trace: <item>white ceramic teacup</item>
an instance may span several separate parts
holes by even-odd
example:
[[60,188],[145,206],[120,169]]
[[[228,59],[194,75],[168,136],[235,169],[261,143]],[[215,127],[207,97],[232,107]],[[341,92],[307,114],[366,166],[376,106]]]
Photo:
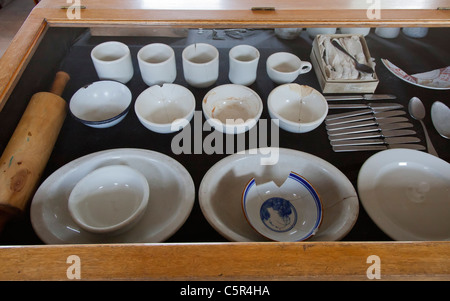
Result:
[[197,88],[203,88],[211,86],[217,81],[219,72],[219,52],[215,46],[205,43],[196,43],[188,46],[182,51],[182,57],[184,77],[188,84]]
[[393,28],[386,27],[388,28],[381,27],[377,27],[375,30],[375,34],[383,38],[388,38],[388,39],[392,38],[396,38],[399,35],[401,28],[391,27]]
[[252,84],[256,80],[257,72],[257,68],[260,56],[259,51],[255,47],[248,45],[239,45],[232,48],[229,52],[229,80],[234,84],[238,84],[248,86]]
[[335,34],[337,30],[337,28],[307,28],[306,30],[308,34],[311,38],[315,38],[316,35],[321,34]]
[[126,44],[115,41],[108,41],[110,42],[105,42],[98,45],[91,51],[91,56],[96,72],[101,80],[114,80],[125,84],[132,79],[134,72],[129,48]]
[[270,77],[272,81],[278,84],[291,83],[301,74],[309,72],[312,68],[311,62],[302,61],[295,55],[291,53],[285,52],[278,52],[269,56],[266,62],[266,68],[268,76]]
[[176,69],[175,53],[173,49],[168,45],[161,43],[154,43],[147,45],[140,49],[137,55],[139,67],[143,81],[149,86],[158,85],[166,83],[174,83],[177,74]]

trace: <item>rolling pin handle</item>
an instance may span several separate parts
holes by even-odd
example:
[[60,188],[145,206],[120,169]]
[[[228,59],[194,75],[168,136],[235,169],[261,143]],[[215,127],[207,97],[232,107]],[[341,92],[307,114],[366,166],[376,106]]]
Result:
[[60,71],[56,73],[56,75],[54,81],[50,90],[50,92],[56,95],[61,96],[64,90],[67,83],[70,79],[70,75],[63,71]]

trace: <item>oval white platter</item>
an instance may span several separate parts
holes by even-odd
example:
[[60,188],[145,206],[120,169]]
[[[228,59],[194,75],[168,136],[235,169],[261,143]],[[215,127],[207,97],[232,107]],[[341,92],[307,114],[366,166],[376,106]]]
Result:
[[374,154],[363,165],[358,176],[358,190],[362,205],[372,220],[388,235],[395,240],[408,241],[450,240],[450,164],[439,158],[421,151],[406,149],[390,149]]
[[[78,158],[61,167],[48,177],[39,187],[32,201],[30,211],[32,225],[36,233],[43,242],[48,244],[107,243],[150,243],[161,242],[169,238],[184,224],[191,212],[195,199],[195,188],[194,183],[188,171],[178,162],[172,158],[163,154],[149,150],[125,148],[101,151]],[[68,198],[72,189],[79,180],[90,172],[100,167],[119,164],[127,165],[139,171],[147,178],[151,192],[146,212],[140,221],[131,230],[114,236],[91,233],[83,230],[73,221],[68,210]]]
[[[210,168],[203,178],[199,188],[199,203],[204,216],[215,230],[230,241],[246,242],[257,241],[267,241],[267,239],[255,231],[247,222],[242,209],[241,201],[242,193],[250,179],[254,178],[260,183],[268,182],[272,180],[279,186],[285,181],[291,171],[298,173],[307,179],[316,189],[321,199],[323,206],[323,219],[320,227],[315,236],[311,237],[310,241],[334,241],[342,239],[353,228],[359,213],[359,203],[356,191],[347,177],[334,166],[319,157],[303,152],[289,149],[269,148],[254,149],[231,155],[223,159]],[[279,155],[277,164],[269,165],[269,157],[276,158],[276,151]]]

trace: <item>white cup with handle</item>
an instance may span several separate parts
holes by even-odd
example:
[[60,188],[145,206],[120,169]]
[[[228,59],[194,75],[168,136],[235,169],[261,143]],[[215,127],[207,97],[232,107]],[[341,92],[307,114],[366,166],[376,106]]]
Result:
[[129,48],[126,44],[116,41],[109,41],[97,45],[91,52],[91,58],[98,76],[102,80],[114,80],[124,84],[130,81],[134,72]]
[[206,43],[197,43],[187,46],[182,53],[182,60],[184,76],[187,83],[192,86],[198,88],[205,88],[211,86],[217,81],[219,72],[219,53],[216,47]]
[[293,82],[299,75],[309,72],[312,68],[311,63],[306,61],[301,61],[299,57],[291,53],[285,52],[278,52],[269,56],[266,62],[266,67],[267,73],[270,79],[274,82],[278,84],[282,84],[289,83]]
[[147,45],[140,49],[137,55],[138,63],[143,81],[149,86],[156,85],[160,85],[166,83],[172,83],[175,81],[177,73],[176,68],[175,54],[173,49],[169,45],[161,43],[153,43]]
[[229,52],[229,80],[234,84],[238,84],[248,86],[254,83],[256,79],[257,73],[257,68],[260,56],[259,50],[252,46],[248,45],[239,45],[232,48]]

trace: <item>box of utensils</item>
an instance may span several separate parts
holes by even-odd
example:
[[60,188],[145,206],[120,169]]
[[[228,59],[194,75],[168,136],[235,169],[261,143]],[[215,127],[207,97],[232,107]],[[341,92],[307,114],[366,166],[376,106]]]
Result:
[[375,69],[375,61],[371,56],[365,39],[363,35],[351,34],[318,34],[314,40],[310,58],[323,93],[374,93],[379,82]]

